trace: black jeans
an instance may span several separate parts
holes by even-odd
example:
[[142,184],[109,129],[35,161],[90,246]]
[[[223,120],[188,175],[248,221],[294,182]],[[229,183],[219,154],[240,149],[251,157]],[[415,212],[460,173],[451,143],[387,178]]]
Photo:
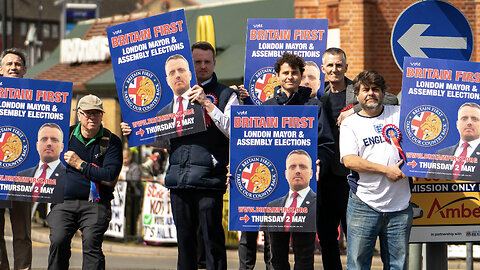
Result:
[[205,246],[206,268],[211,269],[222,270],[227,268],[226,252],[224,231],[222,226],[223,192],[219,191],[188,189],[170,189],[170,196],[172,207],[173,216],[177,231],[178,253],[177,270],[188,270],[197,269],[197,229],[200,223],[203,234]]
[[101,270],[105,269],[105,258],[102,250],[102,246],[104,234],[108,228],[111,217],[111,211],[110,202],[89,202],[85,200],[65,200],[63,203],[54,205],[47,218],[50,228],[50,246],[48,262],[48,270],[65,270],[69,268],[69,259],[71,255],[71,241],[76,231],[80,229],[82,233],[83,254],[82,269],[87,270]]
[[314,270],[314,250],[316,238],[315,236],[315,232],[270,232],[269,234],[271,243],[272,265],[275,270],[290,270],[289,257],[289,250],[290,236],[292,239],[292,246],[294,254],[294,270]]
[[[239,257],[239,270],[253,270],[255,266],[256,262],[257,245],[258,231],[242,231],[241,234],[238,251]],[[271,263],[270,242],[268,233],[264,231],[264,261],[266,266],[266,270],[273,270]]]
[[322,194],[320,200],[317,199],[317,231],[320,244],[322,251],[322,257],[323,265],[325,270],[341,270],[342,268],[338,243],[338,227],[340,222],[345,233],[347,228],[346,219],[346,214],[349,192],[349,188],[346,177],[330,174],[323,177],[322,182],[318,183],[318,194]]

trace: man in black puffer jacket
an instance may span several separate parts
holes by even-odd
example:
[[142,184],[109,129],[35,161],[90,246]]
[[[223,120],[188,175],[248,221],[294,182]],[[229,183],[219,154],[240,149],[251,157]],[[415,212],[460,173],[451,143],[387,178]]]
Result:
[[[320,176],[326,171],[329,159],[333,156],[334,141],[322,103],[318,99],[310,97],[311,89],[299,86],[304,72],[305,62],[301,57],[288,53],[284,53],[277,61],[274,68],[278,79],[280,83],[279,87],[275,88],[274,97],[264,102],[263,105],[311,105],[318,106],[318,125],[317,160]],[[290,269],[288,257],[290,237],[292,237],[292,244],[295,257],[295,269],[313,270],[314,260],[315,232],[269,232],[271,242],[272,264],[274,269]]]
[[[200,224],[204,240],[206,263],[207,269],[227,269],[224,229],[222,225],[223,203],[223,195],[226,190],[226,178],[229,155],[230,111],[232,105],[238,105],[238,99],[233,89],[219,83],[214,72],[215,62],[215,50],[208,42],[198,42],[192,45],[192,53],[198,85],[192,87],[191,92],[187,98],[192,102],[197,101],[205,110],[206,131],[170,139],[169,156],[170,167],[165,178],[165,186],[169,189],[173,215],[177,231],[178,252],[177,269],[184,270],[197,269],[197,230]],[[125,136],[131,134],[131,129],[125,122],[120,125]]]
[[190,135],[170,139],[170,167],[165,180],[165,184],[170,190],[173,215],[177,230],[178,254],[177,269],[197,269],[197,229],[200,224],[204,241],[206,265],[207,269],[227,269],[224,231],[222,226],[223,204],[223,195],[226,189],[226,169],[229,159],[229,139],[230,113],[231,105],[239,105],[235,91],[218,82],[214,72],[215,62],[215,54],[214,49],[208,42],[198,42],[192,45],[192,53],[197,80],[201,88],[193,87],[190,101],[197,101],[205,108],[206,131]]

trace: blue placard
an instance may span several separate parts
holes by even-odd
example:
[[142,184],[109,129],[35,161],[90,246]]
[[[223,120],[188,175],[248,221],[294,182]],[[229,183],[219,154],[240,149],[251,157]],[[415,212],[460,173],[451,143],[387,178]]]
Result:
[[175,11],[126,23],[113,26],[107,28],[112,62],[120,105],[124,122],[128,123],[132,129],[132,134],[128,137],[130,147],[145,144],[178,136],[176,119],[184,116],[181,135],[186,135],[205,130],[203,111],[199,103],[190,103],[180,116],[172,111],[172,102],[174,95],[166,79],[166,62],[169,57],[181,56],[188,64],[186,74],[190,73],[190,86],[196,85],[196,80],[190,48],[190,44],[184,10]]
[[34,173],[39,163],[39,151],[52,151],[53,146],[46,146],[42,148],[37,144],[39,128],[46,123],[53,123],[59,125],[63,132],[63,151],[57,154],[64,165],[63,153],[67,151],[71,105],[72,89],[72,82],[66,82],[0,77],[0,199],[23,201],[52,202],[57,203],[63,201],[63,192],[65,169],[61,164],[56,167],[50,179],[34,178]]
[[[264,230],[271,231],[284,231],[285,219],[291,220],[290,231],[315,231],[316,213],[316,166],[318,125],[317,118],[318,106],[232,106],[230,149],[230,170],[233,176],[230,180],[229,230],[250,231]],[[285,200],[290,188],[286,178],[286,159],[289,153],[294,150],[305,150],[311,158],[312,174],[311,179],[305,178],[304,183],[309,185],[311,193],[307,194],[302,204],[298,205],[294,216],[289,206],[285,207]],[[293,216],[287,217],[289,210]]]
[[403,11],[397,20],[392,30],[391,43],[392,53],[397,64],[400,70],[403,66],[404,57],[434,58],[458,60],[469,60],[473,51],[473,34],[469,23],[465,16],[454,6],[447,2],[434,0],[416,2]]
[[[259,105],[269,98],[273,97],[273,89],[280,84],[275,76],[274,65],[277,59],[286,51],[298,55],[307,61],[314,61],[320,68],[322,55],[326,48],[328,24],[328,20],[324,19],[248,19],[246,43],[245,76],[244,81],[244,85],[250,95],[251,100],[256,104]],[[324,82],[324,74],[320,71],[320,80],[321,80],[319,92],[323,94]]]
[[[479,142],[480,130],[480,93],[477,87],[480,82],[480,63],[463,61],[416,58],[405,58],[402,91],[401,116],[402,145],[407,161],[402,169],[409,176],[454,180],[469,180],[480,181],[480,168],[479,164],[480,152]],[[462,157],[464,141],[471,143],[469,147]]]

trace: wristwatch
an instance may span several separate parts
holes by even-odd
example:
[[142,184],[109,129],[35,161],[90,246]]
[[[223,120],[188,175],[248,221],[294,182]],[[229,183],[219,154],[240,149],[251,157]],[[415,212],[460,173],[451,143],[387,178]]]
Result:
[[84,170],[87,166],[88,165],[87,162],[83,161],[80,165],[79,171],[83,173]]

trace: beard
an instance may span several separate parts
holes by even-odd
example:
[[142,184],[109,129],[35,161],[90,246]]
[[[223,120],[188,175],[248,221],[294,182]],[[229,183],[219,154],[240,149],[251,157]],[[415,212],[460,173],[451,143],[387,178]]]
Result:
[[367,110],[373,110],[377,109],[382,105],[379,101],[378,99],[371,98],[365,102],[362,107]]

